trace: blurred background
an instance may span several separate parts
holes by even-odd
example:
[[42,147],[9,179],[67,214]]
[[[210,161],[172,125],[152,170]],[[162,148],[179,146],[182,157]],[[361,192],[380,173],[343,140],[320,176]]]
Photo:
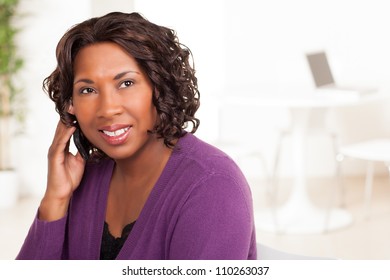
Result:
[[[189,0],[67,0],[20,0],[14,23],[19,30],[16,37],[18,52],[24,63],[16,78],[17,86],[21,88],[25,106],[25,120],[22,124],[15,122],[11,141],[12,165],[16,169],[18,188],[16,204],[0,208],[0,259],[13,259],[22,243],[46,186],[47,151],[53,136],[58,117],[53,104],[42,90],[42,81],[56,68],[55,47],[65,31],[73,25],[93,16],[100,16],[112,11],[139,12],[152,22],[176,29],[180,42],[192,49],[202,102],[198,115],[202,122],[196,136],[223,149],[236,160],[247,177],[252,189],[256,213],[269,210],[273,201],[278,206],[288,201],[296,182],[296,168],[294,158],[294,144],[291,137],[280,138],[281,133],[293,125],[290,105],[282,106],[234,102],[235,98],[269,98],[275,95],[286,99],[317,94],[305,54],[325,50],[335,79],[339,83],[376,87],[384,97],[346,106],[326,106],[325,132],[337,133],[338,144],[343,145],[374,139],[390,137],[390,43],[389,34],[390,18],[387,11],[387,0],[276,0],[272,1],[230,0],[199,1]],[[346,194],[343,207],[352,216],[352,223],[332,231],[287,234],[258,228],[257,235],[258,241],[283,251],[342,259],[390,259],[390,186],[387,167],[381,163],[376,163],[370,214],[367,218],[364,213],[364,190],[367,161],[353,160],[343,163],[342,179]],[[330,138],[325,134],[305,134],[305,177],[308,196],[313,203],[325,209],[327,203],[325,199],[338,183],[336,158]],[[276,202],[270,198],[274,185],[270,184],[277,151],[281,151],[278,163],[278,194]],[[5,182],[0,182],[0,188],[4,188]]]

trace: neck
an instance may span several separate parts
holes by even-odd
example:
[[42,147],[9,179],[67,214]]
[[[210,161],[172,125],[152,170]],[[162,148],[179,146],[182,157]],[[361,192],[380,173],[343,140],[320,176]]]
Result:
[[152,142],[142,149],[135,155],[130,158],[114,161],[116,162],[110,186],[107,203],[106,220],[110,226],[110,231],[116,236],[120,236],[123,228],[127,223],[137,220],[149,195],[165,167],[173,150],[167,147],[160,139],[151,139]]
[[121,182],[122,186],[127,189],[138,188],[136,187],[144,188],[150,184],[154,185],[154,184],[162,172],[173,150],[164,144],[162,139],[152,139],[153,143],[148,145],[137,154],[130,158],[118,160],[115,161],[114,178],[117,178],[117,182]]

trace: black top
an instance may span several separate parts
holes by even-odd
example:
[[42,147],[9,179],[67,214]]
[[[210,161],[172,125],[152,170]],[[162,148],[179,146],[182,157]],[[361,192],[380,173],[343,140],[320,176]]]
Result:
[[116,259],[116,258],[124,244],[133,227],[135,223],[135,220],[134,222],[127,225],[123,228],[121,237],[116,238],[110,233],[108,225],[105,221],[104,226],[101,245],[100,258],[102,260],[112,260]]

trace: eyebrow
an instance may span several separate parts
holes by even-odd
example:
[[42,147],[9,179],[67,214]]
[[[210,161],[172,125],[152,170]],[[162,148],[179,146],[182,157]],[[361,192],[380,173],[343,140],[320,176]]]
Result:
[[74,85],[81,82],[89,84],[93,84],[94,82],[92,80],[88,79],[81,79],[76,81],[75,80]]
[[131,71],[127,71],[117,74],[114,78],[114,80],[116,80],[120,79],[124,76],[129,73],[133,73],[140,74],[138,71],[130,70]]
[[[113,80],[117,80],[122,78],[124,76],[129,73],[132,73],[141,74],[137,71],[129,70],[131,71],[128,71],[122,72],[114,76]],[[82,82],[89,84],[93,84],[95,82],[89,79],[81,79],[74,82],[74,84],[76,84]]]

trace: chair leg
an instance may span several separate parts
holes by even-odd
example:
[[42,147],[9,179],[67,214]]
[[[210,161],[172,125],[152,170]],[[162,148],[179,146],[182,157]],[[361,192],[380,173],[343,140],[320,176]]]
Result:
[[[390,168],[390,162],[386,162],[384,163],[388,172],[388,173],[390,176]],[[390,178],[389,176],[389,180]]]
[[337,187],[339,192],[340,206],[340,207],[344,208],[346,203],[345,201],[346,199],[345,188],[342,179],[342,162],[344,159],[344,155],[340,153],[339,148],[339,140],[337,135],[332,133],[331,138],[332,136],[332,140],[333,150],[336,161],[335,175],[337,180]]
[[279,136],[276,148],[273,165],[271,176],[271,183],[273,190],[273,202],[275,203],[277,202],[278,190],[278,178],[279,164],[282,148],[283,141],[288,132],[284,131],[282,131]]
[[266,179],[266,186],[267,184],[266,191],[268,196],[271,200],[273,197],[273,189],[270,172],[269,173],[268,166],[266,160],[262,154],[255,154],[255,155],[261,162],[263,173]]
[[283,141],[285,137],[289,132],[287,131],[282,131],[279,136],[276,147],[276,149],[274,157],[273,165],[270,177],[270,186],[272,187],[271,206],[272,218],[274,222],[275,230],[275,232],[279,232],[279,226],[276,209],[277,209],[278,191],[279,191],[278,180],[279,163],[281,155]]
[[260,152],[256,152],[254,153],[249,153],[243,156],[247,157],[245,158],[252,157],[253,157],[259,160],[260,160],[265,178],[266,182],[266,193],[268,197],[269,201],[271,201],[271,206],[276,208],[275,203],[275,192],[272,179],[272,176],[269,171],[268,164],[263,154],[259,153]]
[[333,190],[329,191],[328,205],[326,210],[324,228],[324,232],[327,232],[329,225],[331,213],[336,197],[337,189],[340,193],[341,201],[341,207],[343,207],[344,206],[345,194],[341,173],[341,166],[343,159],[344,161],[344,157],[339,151],[338,135],[331,133],[331,135],[333,151],[335,158],[336,162],[335,169],[336,185]]
[[367,164],[366,178],[365,183],[365,208],[365,218],[368,219],[370,215],[371,206],[372,188],[373,179],[374,167],[374,163],[371,161],[370,160]]
[[345,155],[340,154],[336,155],[336,169],[335,173],[337,184],[336,182],[336,187],[339,193],[339,205],[341,208],[345,208],[346,206],[346,199],[345,188],[343,180],[342,171],[342,164],[344,160],[344,156]]

